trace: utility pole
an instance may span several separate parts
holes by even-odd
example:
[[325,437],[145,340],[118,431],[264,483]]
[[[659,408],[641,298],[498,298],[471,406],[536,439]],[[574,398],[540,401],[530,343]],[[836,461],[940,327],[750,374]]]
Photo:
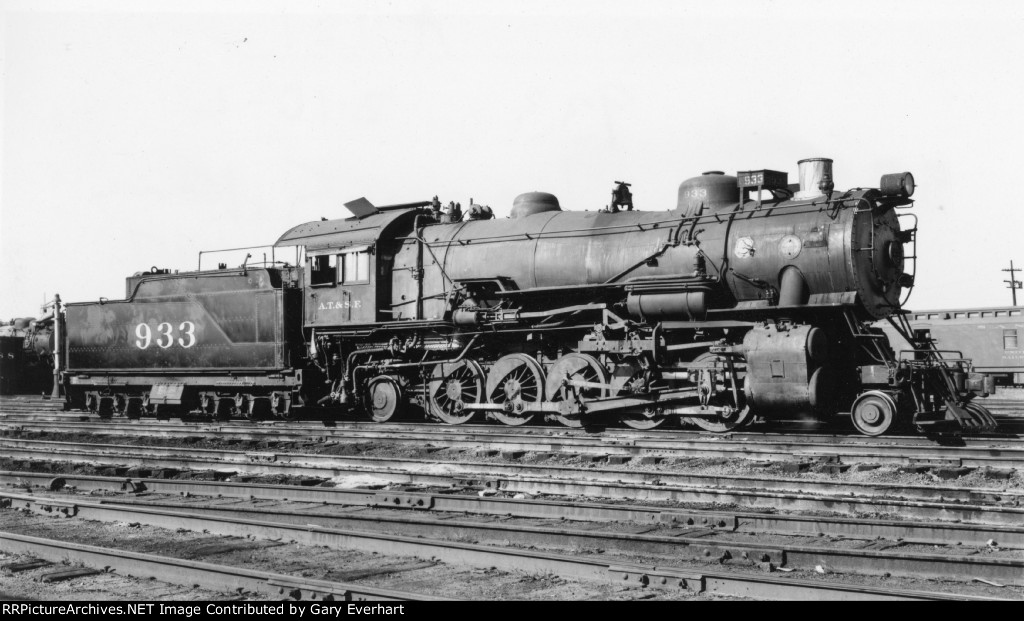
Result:
[[1002,269],[1002,271],[1010,273],[1010,280],[1004,280],[1004,282],[1008,283],[1008,288],[1010,288],[1012,293],[1013,307],[1017,306],[1016,290],[1021,289],[1024,284],[1022,281],[1015,279],[1015,272],[1020,271],[1024,271],[1024,268],[1015,268],[1011,259],[1009,269]]

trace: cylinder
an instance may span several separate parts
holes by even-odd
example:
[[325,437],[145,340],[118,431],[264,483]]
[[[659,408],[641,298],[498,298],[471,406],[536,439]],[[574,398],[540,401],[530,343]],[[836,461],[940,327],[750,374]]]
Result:
[[800,190],[795,195],[795,199],[808,199],[823,196],[834,188],[832,172],[832,166],[833,160],[828,158],[809,158],[798,161]]

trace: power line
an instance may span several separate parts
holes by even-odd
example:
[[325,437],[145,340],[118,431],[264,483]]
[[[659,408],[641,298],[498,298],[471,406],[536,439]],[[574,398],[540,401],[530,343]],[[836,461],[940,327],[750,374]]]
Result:
[[1012,293],[1013,306],[1017,307],[1016,290],[1021,289],[1024,284],[1022,281],[1015,279],[1015,272],[1024,271],[1024,268],[1014,268],[1013,261],[1011,260],[1009,269],[1002,269],[1002,271],[1010,273],[1010,279],[1002,281],[1008,284],[1008,288],[1010,288]]

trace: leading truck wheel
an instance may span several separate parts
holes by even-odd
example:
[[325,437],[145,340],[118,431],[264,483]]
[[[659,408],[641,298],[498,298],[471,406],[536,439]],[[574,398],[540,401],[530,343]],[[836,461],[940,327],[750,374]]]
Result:
[[484,394],[484,374],[479,364],[471,360],[464,360],[460,362],[438,364],[433,368],[429,385],[430,405],[429,410],[432,416],[447,424],[461,424],[469,421],[474,415],[475,411],[462,409],[464,405],[482,403]]
[[861,395],[855,400],[851,412],[851,419],[856,429],[861,433],[868,436],[876,436],[881,435],[893,428],[897,417],[897,409],[894,401],[889,395],[876,391],[871,391]]

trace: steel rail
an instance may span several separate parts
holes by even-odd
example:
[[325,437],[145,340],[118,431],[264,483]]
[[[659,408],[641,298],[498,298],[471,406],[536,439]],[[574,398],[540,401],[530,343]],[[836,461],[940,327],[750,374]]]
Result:
[[994,448],[1024,453],[1024,438],[1013,436],[968,436],[949,441],[957,444],[942,444],[935,439],[918,436],[887,436],[873,437],[818,433],[770,431],[760,432],[732,432],[720,434],[695,430],[663,429],[652,431],[605,429],[599,434],[565,427],[537,426],[510,427],[490,424],[467,424],[455,426],[440,426],[434,423],[402,422],[379,423],[351,420],[324,422],[300,421],[235,421],[229,422],[132,420],[121,417],[107,420],[81,420],[81,416],[57,421],[44,421],[26,417],[22,419],[0,414],[0,429],[34,431],[108,433],[122,435],[132,433],[165,433],[169,435],[190,431],[248,434],[254,439],[348,437],[352,434],[392,436],[396,434],[413,434],[430,437],[493,437],[510,441],[523,440],[525,436],[547,437],[608,442],[624,441],[647,442],[690,442],[725,444],[762,444],[768,446],[799,444],[883,448],[928,448],[949,453],[960,451],[977,452],[981,449]]
[[[777,579],[731,571],[706,572],[691,568],[655,566],[629,563],[609,563],[604,560],[578,555],[567,555],[508,547],[497,547],[453,541],[375,532],[338,529],[308,524],[300,526],[284,523],[219,516],[203,512],[164,510],[94,503],[68,503],[82,518],[107,522],[130,520],[161,528],[183,528],[230,536],[248,536],[260,539],[278,539],[283,536],[299,544],[433,558],[450,564],[480,567],[496,567],[506,571],[549,572],[560,576],[595,581],[631,581],[647,586],[704,592],[708,577],[716,581],[721,593],[739,595],[755,585],[763,586],[758,596],[788,599],[793,595],[782,595],[787,589],[817,599],[861,599],[954,600],[979,598],[923,591],[910,591],[858,586],[807,579]],[[778,588],[763,590],[765,583]]]
[[[221,451],[200,451],[176,455],[167,451],[145,454],[151,448],[109,445],[105,449],[85,451],[66,443],[23,441],[33,448],[20,448],[6,440],[0,440],[7,456],[52,460],[68,460],[79,463],[201,469],[260,474],[282,474],[312,477],[358,477],[365,482],[441,485],[476,483],[511,492],[635,500],[725,504],[738,504],[751,508],[802,511],[833,511],[850,515],[894,513],[909,519],[937,519],[978,523],[1019,525],[1024,517],[1024,507],[960,503],[955,498],[973,498],[975,502],[998,502],[1006,498],[1019,504],[1020,494],[995,490],[983,491],[954,488],[843,484],[782,479],[766,480],[750,479],[752,487],[716,487],[731,479],[734,486],[739,478],[725,476],[705,477],[658,472],[639,472],[627,470],[590,470],[542,466],[527,466],[463,462],[439,464],[425,460],[396,460],[292,454],[267,454]],[[832,493],[778,492],[764,489],[772,483],[805,488],[822,488]],[[920,493],[930,490],[942,501],[902,500],[908,490]],[[856,489],[862,494],[876,490],[876,495],[842,495],[844,489]],[[878,497],[878,491],[902,494],[900,498]],[[673,480],[690,480],[691,484],[674,484]],[[498,478],[503,472],[508,478]]]
[[[266,450],[250,451],[114,444],[90,444],[83,446],[75,442],[0,438],[0,446],[8,457],[44,458],[51,461],[55,452],[68,457],[94,458],[105,464],[120,465],[114,458],[133,466],[170,462],[163,467],[181,466],[215,470],[242,465],[252,472],[320,477],[338,476],[348,472],[406,472],[419,475],[442,474],[449,480],[453,477],[473,477],[503,481],[507,478],[533,476],[588,483],[614,482],[661,486],[748,489],[817,493],[841,496],[936,501],[942,502],[1011,503],[1024,501],[1024,490],[985,489],[934,485],[918,485],[767,477],[750,475],[698,474],[665,470],[641,470],[607,467],[583,467],[559,464],[531,464],[485,461],[460,461],[440,462],[430,458],[356,456]],[[268,465],[282,467],[280,471],[264,470]]]
[[991,540],[1006,548],[1024,548],[1024,526],[1007,526],[938,522],[917,522],[905,520],[855,519],[832,516],[813,516],[709,510],[629,504],[613,504],[528,498],[508,498],[446,491],[384,490],[191,480],[109,477],[0,471],[0,484],[18,490],[61,490],[123,492],[130,495],[167,495],[224,497],[251,500],[280,500],[352,507],[370,507],[441,513],[460,513],[563,520],[607,522],[614,521],[726,530],[733,532],[814,535],[822,534],[860,539],[882,539],[929,544],[985,545]]
[[[316,416],[298,416],[290,421],[277,419],[256,421],[240,419],[217,421],[204,417],[164,420],[146,417],[139,421],[118,416],[107,420],[87,412],[17,412],[0,410],[0,421],[12,424],[20,422],[45,423],[89,422],[113,426],[122,424],[133,425],[149,424],[166,426],[209,425],[225,427],[233,426],[255,428],[277,427],[281,429],[309,424],[321,429],[341,428],[347,425],[371,425],[379,429],[408,427],[417,424],[436,429],[448,429],[444,425],[427,421],[409,422],[371,423],[365,420],[343,417],[333,418],[326,413]],[[661,428],[646,432],[613,426],[600,429],[603,435],[619,434],[625,437],[648,437],[666,439],[675,436],[681,437],[770,439],[776,438],[805,439],[833,443],[858,444],[896,441],[935,447],[951,445],[944,443],[947,438],[934,438],[923,435],[888,435],[877,437],[862,436],[852,431],[844,434],[833,425],[825,423],[801,423],[797,421],[777,421],[770,424],[756,424],[749,429],[718,434],[701,430]],[[1024,416],[1009,417],[993,413],[1000,427],[994,432],[958,436],[958,440],[967,445],[989,442],[1018,441],[1024,436]],[[513,429],[499,423],[486,421],[459,425],[456,429],[465,430],[481,429],[509,433]],[[572,431],[569,427],[543,425],[514,427],[515,431],[546,433]]]
[[[233,428],[264,429],[310,429],[327,430],[349,428],[361,428],[381,430],[415,430],[436,431],[452,430],[464,432],[474,431],[512,434],[517,432],[547,434],[594,434],[558,425],[535,424],[511,427],[492,422],[478,421],[451,427],[428,421],[402,420],[380,423],[345,415],[330,417],[326,412],[318,416],[298,416],[292,419],[270,419],[254,421],[239,418],[223,421],[208,416],[168,419],[159,419],[147,416],[141,419],[132,419],[122,416],[103,418],[89,412],[34,410],[16,411],[3,408],[0,402],[0,422],[15,424],[20,422],[35,423],[89,423],[115,426],[119,425],[173,427],[205,426],[224,429]],[[721,433],[716,433],[694,428],[663,427],[647,431],[612,426],[601,428],[601,435],[635,438],[648,437],[653,439],[682,438],[715,438],[763,440],[777,439],[802,440],[848,444],[906,443],[925,446],[948,446],[942,442],[948,439],[921,435],[889,435],[869,437],[850,432],[844,433],[833,424],[818,422],[776,421],[769,425],[757,423],[753,428]],[[967,444],[1002,442],[1020,440],[1021,436],[1019,430],[957,436],[956,440]],[[994,415],[1003,424],[1024,423],[1024,417],[1002,417]]]
[[385,441],[397,444],[421,446],[425,443],[438,447],[557,452],[593,455],[657,455],[667,457],[715,457],[767,461],[790,461],[794,459],[819,459],[825,455],[845,464],[862,463],[907,465],[922,461],[959,467],[1017,468],[1024,465],[1024,448],[999,446],[1008,442],[996,442],[984,447],[952,447],[924,446],[907,443],[862,444],[766,439],[738,440],[731,438],[685,437],[658,438],[647,435],[635,438],[626,435],[588,436],[581,434],[565,435],[551,432],[517,433],[500,430],[468,430],[401,428],[397,430],[350,427],[332,428],[285,429],[236,425],[176,425],[67,423],[54,427],[45,423],[0,423],[0,430],[90,434],[127,437],[138,436],[173,438],[193,437],[198,434],[211,439],[268,441],[330,440],[349,442]]
[[102,521],[112,521],[110,510],[130,511],[129,519],[136,520],[139,514],[160,516],[160,524],[150,521],[151,525],[166,527],[174,523],[179,511],[229,521],[245,520],[289,526],[288,536],[294,528],[314,526],[341,530],[423,537],[439,537],[444,540],[472,537],[476,543],[504,546],[536,546],[564,548],[600,549],[607,553],[665,557],[752,565],[758,562],[770,562],[785,568],[812,570],[819,564],[833,571],[880,575],[886,574],[969,582],[984,578],[1024,587],[1024,560],[1005,557],[910,553],[888,548],[874,550],[792,544],[768,545],[734,539],[726,529],[687,537],[687,531],[671,534],[614,532],[488,522],[474,522],[463,519],[439,519],[412,515],[392,516],[348,513],[337,515],[314,514],[292,510],[207,506],[193,506],[183,509],[180,503],[104,501],[92,502],[76,499],[30,496],[0,492],[0,504],[46,514],[54,513]]
[[55,562],[68,560],[125,574],[188,586],[201,583],[205,588],[228,591],[242,589],[277,598],[290,596],[323,601],[442,601],[446,599],[430,595],[304,578],[243,568],[127,551],[29,536],[0,531],[0,549],[11,554],[26,554]]

